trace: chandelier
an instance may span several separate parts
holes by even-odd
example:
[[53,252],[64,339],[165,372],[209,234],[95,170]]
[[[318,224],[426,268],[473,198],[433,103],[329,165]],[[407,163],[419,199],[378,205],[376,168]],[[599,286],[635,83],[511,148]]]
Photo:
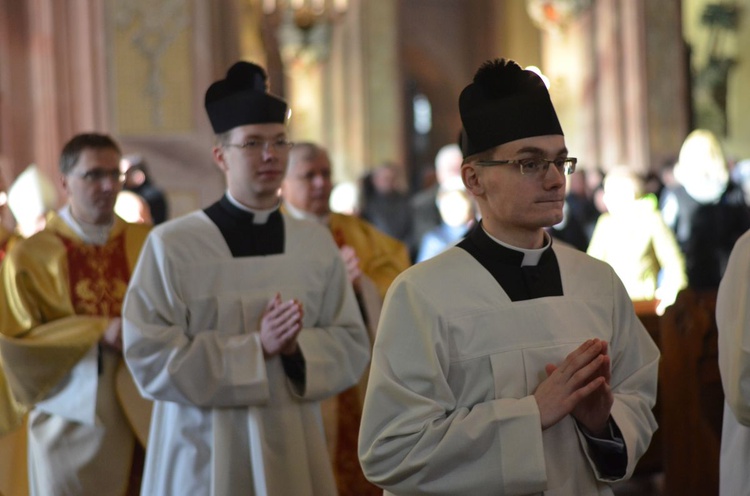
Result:
[[294,23],[299,29],[306,30],[312,29],[319,21],[334,19],[345,13],[348,7],[348,0],[262,0],[263,13],[267,15],[272,15],[281,10],[285,10],[291,12]]
[[580,15],[591,6],[593,0],[526,0],[527,11],[533,22],[541,29],[546,31],[557,32],[563,29],[572,21]]

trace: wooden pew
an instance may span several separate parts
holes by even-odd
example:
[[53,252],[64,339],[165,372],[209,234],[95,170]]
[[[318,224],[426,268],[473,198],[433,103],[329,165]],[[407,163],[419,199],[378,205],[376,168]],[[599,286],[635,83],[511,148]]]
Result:
[[[659,428],[654,435],[648,449],[639,461],[634,473],[634,477],[648,476],[663,472],[663,451],[662,430]],[[657,300],[650,300],[648,301],[633,301],[635,312],[658,347],[661,349],[660,336],[661,317],[656,312]],[[657,401],[653,411],[655,417],[660,427],[661,426],[661,387],[657,392]]]
[[718,494],[720,440],[724,398],[718,366],[718,347],[715,317],[716,291],[699,291],[687,289],[680,293],[674,305],[668,308],[661,320],[659,328],[659,345],[662,355],[659,375],[659,409],[665,492],[666,496],[712,496]]

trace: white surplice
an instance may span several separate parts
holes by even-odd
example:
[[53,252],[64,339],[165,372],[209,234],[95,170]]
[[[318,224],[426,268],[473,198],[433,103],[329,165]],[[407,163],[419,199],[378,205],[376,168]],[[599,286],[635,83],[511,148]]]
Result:
[[[329,233],[320,226],[284,216],[284,254],[233,258],[218,228],[204,212],[197,212],[156,227],[147,241],[132,281],[123,312],[125,358],[142,393],[155,401],[142,491],[142,495],[181,496],[189,494],[240,495],[334,495],[336,491],[326,447],[318,402],[356,384],[369,360],[369,342],[343,262]],[[295,298],[304,304],[304,322],[298,341],[305,363],[305,388],[299,391],[285,373],[280,357],[265,359],[257,330],[267,302],[278,292],[283,300]]]
[[555,244],[564,295],[512,301],[486,268],[462,248],[455,247],[400,274],[387,294],[376,338],[359,440],[359,455],[367,478],[386,489],[386,494],[455,495],[526,495],[587,496],[612,494],[608,478],[599,473],[585,439],[570,415],[543,432],[533,392],[546,376],[545,364],[558,364],[587,339],[599,338],[608,342],[612,366],[611,384],[615,398],[611,416],[621,431],[627,453],[626,478],[648,446],[656,425],[651,409],[655,401],[659,351],[634,313],[628,294],[610,267],[576,250]]

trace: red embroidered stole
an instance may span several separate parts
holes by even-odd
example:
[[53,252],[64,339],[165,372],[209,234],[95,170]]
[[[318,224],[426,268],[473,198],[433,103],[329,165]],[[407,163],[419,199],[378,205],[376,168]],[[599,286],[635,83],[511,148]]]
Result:
[[123,232],[102,246],[81,243],[58,234],[65,247],[67,255],[70,296],[76,314],[111,317],[119,317],[130,277],[125,247],[125,237]]

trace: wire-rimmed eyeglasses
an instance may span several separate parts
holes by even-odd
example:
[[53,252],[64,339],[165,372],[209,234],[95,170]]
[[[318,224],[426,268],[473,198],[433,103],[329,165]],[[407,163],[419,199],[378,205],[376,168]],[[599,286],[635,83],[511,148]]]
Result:
[[291,149],[294,143],[284,138],[272,139],[274,140],[251,139],[239,144],[229,143],[225,143],[221,146],[238,148],[248,153],[254,153],[267,152],[272,149],[274,152],[285,151]]
[[511,160],[481,160],[476,162],[477,165],[482,166],[508,165],[519,164],[520,173],[524,175],[539,176],[547,172],[550,165],[554,165],[560,174],[567,175],[572,174],[576,169],[577,159],[572,157],[560,158],[550,160],[542,158],[531,158]]

